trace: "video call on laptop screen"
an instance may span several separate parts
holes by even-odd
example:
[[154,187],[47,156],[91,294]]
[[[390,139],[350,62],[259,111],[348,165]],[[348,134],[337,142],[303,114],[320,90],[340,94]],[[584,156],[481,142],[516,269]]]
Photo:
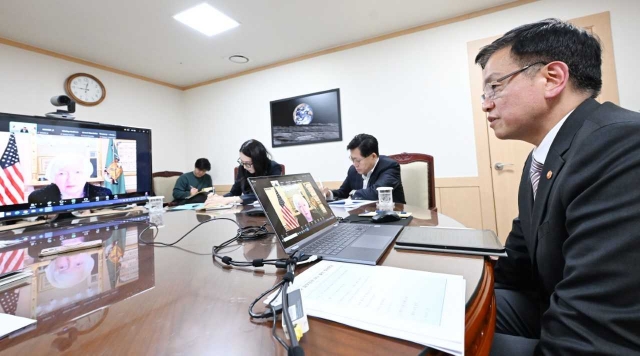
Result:
[[85,209],[124,203],[128,204],[144,200],[146,195],[151,194],[151,130],[86,122],[0,113],[0,203],[0,219],[15,218],[87,208]]
[[326,202],[310,174],[297,174],[293,175],[251,178],[250,182],[268,218],[285,249],[295,244],[306,237],[335,222],[335,217]]

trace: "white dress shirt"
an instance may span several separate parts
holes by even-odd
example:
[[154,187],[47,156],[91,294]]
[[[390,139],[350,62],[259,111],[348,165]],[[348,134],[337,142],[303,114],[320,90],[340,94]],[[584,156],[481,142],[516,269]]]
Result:
[[[368,182],[372,173],[375,169],[379,160],[379,157],[373,167],[366,175],[362,175],[363,181],[363,189],[366,189],[368,185]],[[333,192],[330,190],[329,189],[327,198],[331,200],[335,199],[334,198]],[[350,195],[353,194],[354,190],[353,189],[350,193]]]
[[368,187],[368,183],[373,171],[374,171],[376,167],[379,160],[379,158],[378,158],[372,169],[367,174],[363,175],[362,174],[363,180],[363,189],[365,189]]
[[574,110],[572,110],[555,125],[546,135],[542,141],[538,146],[534,148],[533,152],[533,156],[538,163],[544,164],[550,148],[554,140],[560,129],[568,117]]

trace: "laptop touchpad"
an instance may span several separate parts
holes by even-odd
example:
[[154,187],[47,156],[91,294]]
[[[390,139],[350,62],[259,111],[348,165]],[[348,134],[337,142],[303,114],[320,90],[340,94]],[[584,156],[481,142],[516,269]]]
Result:
[[380,249],[384,248],[390,239],[391,238],[387,236],[364,235],[357,239],[350,247],[369,248]]

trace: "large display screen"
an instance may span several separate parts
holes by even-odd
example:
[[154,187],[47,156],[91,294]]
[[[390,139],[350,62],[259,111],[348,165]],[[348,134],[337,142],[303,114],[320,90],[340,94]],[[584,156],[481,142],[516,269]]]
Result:
[[0,219],[14,219],[23,217],[142,202],[152,192],[151,141],[151,130],[131,127],[0,113],[0,200]]

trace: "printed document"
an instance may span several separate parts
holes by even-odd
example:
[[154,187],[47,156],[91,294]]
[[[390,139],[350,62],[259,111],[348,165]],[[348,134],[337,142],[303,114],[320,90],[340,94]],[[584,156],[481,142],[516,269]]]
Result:
[[[374,266],[326,261],[321,261],[296,277],[292,289],[300,289],[304,308],[308,315],[334,321],[365,330],[425,345],[456,355],[462,355],[464,351],[465,293],[465,280],[460,276],[434,273],[381,266]],[[280,305],[280,296],[273,304]],[[265,300],[272,300],[273,294]]]

